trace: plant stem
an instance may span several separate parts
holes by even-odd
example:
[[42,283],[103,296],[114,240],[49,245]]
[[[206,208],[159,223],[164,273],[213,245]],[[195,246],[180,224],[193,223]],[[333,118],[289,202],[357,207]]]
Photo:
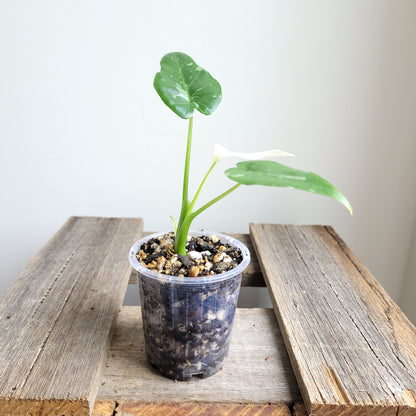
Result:
[[175,237],[174,249],[175,253],[179,254],[186,255],[186,245],[188,232],[191,224],[195,216],[191,213],[187,215],[186,215],[177,230]]
[[190,212],[188,209],[188,214],[186,215],[178,228],[175,238],[175,252],[179,254],[186,254],[186,247],[187,235],[191,224],[195,217],[200,214],[212,205],[222,199],[229,194],[238,188],[242,184],[237,184],[232,187],[215,198],[210,201],[194,212]]
[[192,212],[193,208],[210,173],[211,173],[217,162],[215,160],[204,177],[191,203],[189,200],[188,194],[190,162],[192,138],[193,118],[192,116],[189,120],[188,134],[186,151],[184,175],[183,185],[182,204],[180,217],[176,228],[174,249],[177,254],[186,254],[186,244],[188,232],[191,224],[195,217],[200,214],[212,205],[222,199],[240,186],[242,184],[237,184],[232,187],[207,203],[194,212]]
[[242,184],[238,183],[224,192],[201,207],[192,214],[194,218],[200,214],[215,203],[222,199],[238,188]]
[[186,150],[185,163],[183,183],[182,202],[180,217],[178,223],[178,231],[180,227],[183,220],[187,214],[189,201],[188,198],[189,174],[190,163],[191,149],[192,137],[193,117],[189,118],[188,133]]
[[[193,117],[189,117],[188,132],[186,151],[183,183],[182,204],[180,216],[177,227],[175,238],[175,242],[174,249],[175,247],[175,252],[179,253],[178,249],[179,245],[179,241],[183,241],[183,237],[181,231],[183,223],[188,214],[189,210],[188,211],[189,201],[188,197],[189,179],[190,161],[191,153],[192,137],[193,121]],[[185,236],[185,245],[186,243],[186,234]],[[184,254],[183,252],[179,254]],[[183,245],[183,243],[180,244]]]
[[192,212],[192,210],[195,204],[204,185],[209,175],[215,166],[217,162],[215,160],[204,177],[189,207],[189,211]]
[[188,132],[185,163],[184,175],[183,186],[182,207],[185,207],[187,209],[189,203],[188,196],[189,173],[190,166],[191,148],[192,140],[193,118],[194,117],[190,117],[189,119]]

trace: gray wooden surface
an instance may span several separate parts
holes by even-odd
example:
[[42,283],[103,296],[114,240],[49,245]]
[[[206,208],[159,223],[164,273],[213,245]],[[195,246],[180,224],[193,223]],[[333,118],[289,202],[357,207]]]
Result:
[[376,280],[358,260],[330,227],[251,224],[251,235],[266,282],[268,286],[286,346],[308,411],[316,415],[416,415],[416,329],[387,294]]
[[167,403],[179,403],[194,402],[235,406],[247,403],[261,407],[270,404],[282,411],[299,399],[300,395],[272,309],[237,309],[233,331],[233,335],[229,356],[223,369],[218,373],[206,379],[194,378],[189,382],[175,382],[162,376],[149,364],[145,356],[140,307],[123,307],[118,318],[116,329],[108,359],[102,375],[101,385],[97,398],[97,407],[106,402],[133,403],[138,408],[155,403],[165,407]]
[[[230,355],[222,371],[206,380],[195,378],[190,383],[176,383],[160,376],[149,364],[145,356],[139,307],[127,307],[117,316],[131,273],[127,258],[129,246],[141,236],[142,221],[137,219],[81,218],[72,217],[29,264],[14,283],[0,299],[0,415],[89,415],[95,400],[94,416],[180,414],[229,416],[237,414],[252,415],[350,415],[416,415],[416,330],[374,278],[330,227],[312,226],[251,225],[251,235],[257,255],[246,275],[246,285],[260,285],[263,280],[259,278],[261,269],[267,282],[281,330],[272,311],[265,309],[238,309]],[[106,356],[115,325],[116,332],[112,342],[110,354]],[[298,384],[306,407],[302,404]]]
[[128,261],[128,249],[141,235],[142,223],[141,219],[126,219],[83,217],[71,217],[28,265],[0,299],[0,415],[88,415],[92,408],[99,385],[101,367],[105,361],[112,334],[111,330],[123,299],[131,271]]

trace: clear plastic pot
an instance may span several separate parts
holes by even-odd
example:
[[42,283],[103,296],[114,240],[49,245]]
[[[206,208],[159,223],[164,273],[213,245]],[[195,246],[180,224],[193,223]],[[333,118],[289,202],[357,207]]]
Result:
[[163,235],[164,233],[150,235],[136,242],[130,250],[129,261],[138,274],[146,353],[150,361],[164,376],[177,380],[190,380],[195,374],[204,378],[215,373],[221,368],[228,353],[233,323],[241,281],[241,274],[250,262],[250,254],[246,246],[238,240],[222,234],[205,231],[191,231],[188,235],[197,236],[217,234],[220,240],[240,249],[244,259],[236,268],[221,274],[196,278],[171,276],[152,271],[140,264],[136,257],[138,250],[147,240]]

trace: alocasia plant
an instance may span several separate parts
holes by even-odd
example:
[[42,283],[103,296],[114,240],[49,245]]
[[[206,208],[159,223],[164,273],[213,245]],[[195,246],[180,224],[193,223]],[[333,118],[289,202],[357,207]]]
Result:
[[[205,115],[210,115],[215,111],[221,102],[222,96],[221,86],[206,70],[199,66],[186,53],[174,52],[164,56],[160,63],[161,69],[154,78],[154,87],[164,103],[180,117],[189,121],[184,174],[181,212],[178,223],[174,221],[175,229],[175,252],[179,254],[186,254],[186,245],[187,235],[191,224],[195,217],[242,185],[261,185],[294,188],[330,197],[336,199],[352,213],[352,208],[348,201],[338,189],[321,177],[313,173],[299,170],[268,160],[259,160],[279,156],[290,156],[290,154],[277,150],[252,153],[242,153],[232,152],[220,145],[216,145],[214,149],[214,160],[191,201],[188,192],[190,162],[192,138],[193,114],[195,109]],[[237,183],[196,210],[194,206],[209,175],[217,163],[224,157],[229,156],[238,157],[249,160],[237,163],[237,166],[225,171],[226,176]]]

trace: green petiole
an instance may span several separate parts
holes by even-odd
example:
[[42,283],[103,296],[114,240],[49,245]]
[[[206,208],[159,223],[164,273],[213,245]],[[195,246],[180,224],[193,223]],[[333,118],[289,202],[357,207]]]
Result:
[[217,162],[214,161],[213,163],[204,177],[193,199],[189,207],[189,209],[191,212],[196,202],[205,183],[210,173],[211,173]]
[[218,162],[214,161],[202,180],[193,199],[189,203],[188,195],[189,177],[190,159],[192,136],[193,116],[189,120],[188,136],[185,163],[184,180],[183,187],[182,204],[180,218],[177,225],[175,233],[175,244],[174,248],[176,253],[186,255],[186,245],[188,232],[193,219],[215,203],[222,199],[240,186],[242,184],[237,184],[213,199],[195,211],[193,212],[194,207],[202,190],[202,189],[206,182],[208,177]]

